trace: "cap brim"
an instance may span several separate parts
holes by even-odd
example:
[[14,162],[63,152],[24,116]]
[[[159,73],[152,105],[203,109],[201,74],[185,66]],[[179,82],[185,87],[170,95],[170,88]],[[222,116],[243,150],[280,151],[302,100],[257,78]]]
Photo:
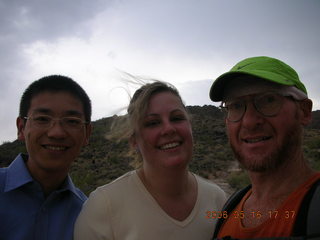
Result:
[[238,76],[243,75],[249,75],[250,77],[250,74],[241,72],[227,72],[218,77],[214,82],[211,87],[209,94],[211,100],[215,102],[223,101],[222,100],[224,92],[224,88],[227,83],[232,79]]
[[230,71],[219,76],[214,82],[211,87],[209,95],[211,100],[215,102],[217,102],[222,101],[224,92],[224,88],[227,83],[231,80],[239,76],[243,76],[246,75],[248,76],[260,78],[260,79],[269,81],[283,85],[286,85],[291,86],[295,85],[294,82],[284,78],[281,75],[264,71],[258,70],[257,69],[254,73],[250,73],[246,71]]

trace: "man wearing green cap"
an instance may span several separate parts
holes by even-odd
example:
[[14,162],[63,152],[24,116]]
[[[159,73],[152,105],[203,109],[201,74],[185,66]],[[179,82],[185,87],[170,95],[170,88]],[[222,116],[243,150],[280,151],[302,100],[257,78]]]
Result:
[[310,220],[311,215],[320,215],[320,207],[316,211],[312,208],[313,214],[308,214],[309,204],[320,206],[320,193],[317,200],[314,200],[320,190],[317,186],[320,178],[320,174],[311,169],[303,155],[302,145],[303,127],[311,122],[312,106],[312,101],[308,98],[306,89],[295,70],[280,60],[268,57],[253,57],[241,61],[228,72],[217,78],[210,89],[210,97],[212,101],[222,102],[221,107],[226,110],[226,125],[229,142],[238,161],[248,172],[252,184],[230,198],[223,210],[225,218],[219,220],[215,233],[214,238],[230,237],[240,239],[280,237],[303,236],[319,233],[320,229],[309,226],[319,221]]

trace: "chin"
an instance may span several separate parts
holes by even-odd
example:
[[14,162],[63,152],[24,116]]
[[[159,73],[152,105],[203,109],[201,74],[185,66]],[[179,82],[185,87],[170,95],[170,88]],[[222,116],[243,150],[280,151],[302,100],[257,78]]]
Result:
[[237,159],[244,168],[249,171],[263,173],[261,172],[275,171],[273,170],[280,168],[278,167],[284,163],[284,158],[283,158],[277,153],[270,154],[266,155],[256,154],[251,154],[250,156],[239,153],[235,154]]
[[171,168],[175,168],[179,169],[183,168],[187,168],[188,164],[188,161],[187,161],[183,159],[183,160],[179,158],[180,159],[168,159],[166,162],[166,167]]

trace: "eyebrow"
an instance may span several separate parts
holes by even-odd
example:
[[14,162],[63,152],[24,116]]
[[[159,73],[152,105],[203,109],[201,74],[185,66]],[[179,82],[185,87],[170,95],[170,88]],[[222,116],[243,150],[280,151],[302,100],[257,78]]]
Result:
[[[181,113],[185,113],[186,112],[182,109],[175,109],[171,111],[170,110],[170,114],[173,114],[177,112]],[[161,114],[153,113],[149,113],[151,114],[147,114],[146,117],[153,116],[157,116]]]
[[[53,111],[49,109],[45,108],[37,108],[35,109],[34,109],[32,113],[34,114],[35,113],[39,113],[51,115],[53,114]],[[64,115],[71,116],[75,116],[82,117],[84,114],[78,111],[74,110],[68,110],[64,112]]]

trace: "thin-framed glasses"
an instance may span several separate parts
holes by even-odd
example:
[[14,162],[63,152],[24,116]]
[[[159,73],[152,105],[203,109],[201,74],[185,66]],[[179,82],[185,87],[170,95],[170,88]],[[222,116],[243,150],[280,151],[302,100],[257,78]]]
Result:
[[69,117],[55,118],[49,115],[37,115],[33,116],[23,117],[24,119],[32,121],[32,122],[36,127],[44,129],[48,129],[52,127],[54,123],[59,122],[62,128],[66,129],[77,130],[81,129],[87,122],[77,117]]
[[[279,94],[274,92],[268,92],[261,95],[255,95],[251,100],[257,112],[261,114],[266,117],[271,117],[276,116],[279,112],[283,104],[285,96]],[[226,117],[228,121],[235,122],[240,121],[244,115],[246,111],[247,107],[247,99],[239,98],[228,101],[222,103],[221,108],[226,110]]]

